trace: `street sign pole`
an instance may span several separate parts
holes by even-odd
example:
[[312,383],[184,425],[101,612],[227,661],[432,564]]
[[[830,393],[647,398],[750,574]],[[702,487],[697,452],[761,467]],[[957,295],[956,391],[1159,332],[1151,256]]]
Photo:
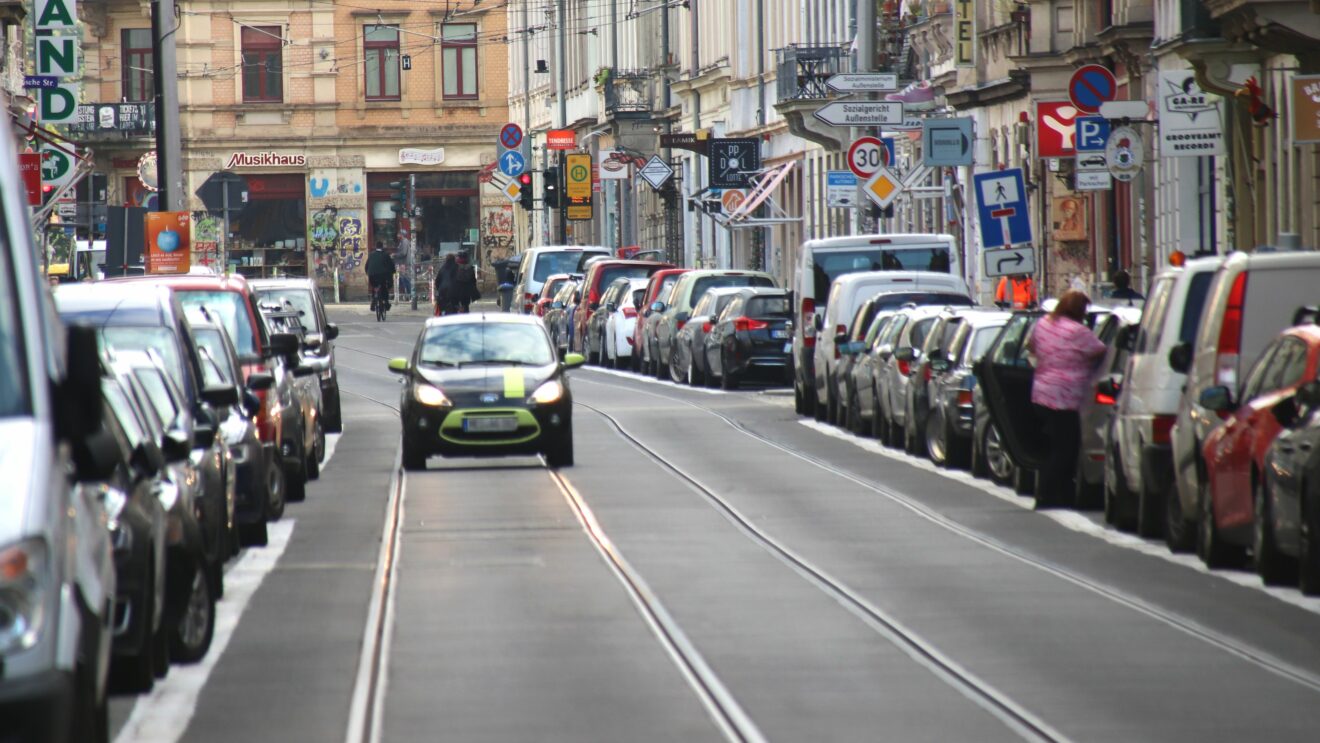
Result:
[[230,226],[229,199],[229,194],[228,183],[222,184],[222,211],[223,219],[222,234],[219,243],[218,255],[220,264],[220,270],[222,274],[227,274],[228,269],[227,258],[227,244]]
[[[417,237],[416,206],[416,174],[409,174],[409,198],[407,206],[409,213],[410,226],[409,235],[408,276],[409,276],[410,310],[418,310],[415,264],[418,244]],[[475,262],[476,256],[471,258]]]

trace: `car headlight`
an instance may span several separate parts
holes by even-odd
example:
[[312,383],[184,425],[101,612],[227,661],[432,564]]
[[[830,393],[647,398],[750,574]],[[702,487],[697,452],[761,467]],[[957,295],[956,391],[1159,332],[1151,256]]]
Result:
[[45,597],[48,588],[48,549],[43,539],[33,538],[0,548],[0,654],[32,647],[37,641],[44,625]]
[[552,379],[539,386],[533,393],[529,399],[529,402],[539,404],[548,404],[556,402],[562,398],[564,391],[562,383],[556,379]]
[[418,384],[414,386],[414,399],[421,404],[433,407],[451,407],[452,403],[439,388],[428,384]]

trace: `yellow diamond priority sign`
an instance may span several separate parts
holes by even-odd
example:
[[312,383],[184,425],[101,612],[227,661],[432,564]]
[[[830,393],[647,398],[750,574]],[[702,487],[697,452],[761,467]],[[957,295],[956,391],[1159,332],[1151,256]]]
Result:
[[516,180],[511,180],[503,186],[502,191],[510,201],[517,202],[520,198],[522,187]]
[[882,209],[890,206],[904,190],[901,181],[896,177],[884,166],[880,166],[876,172],[863,186],[864,193]]

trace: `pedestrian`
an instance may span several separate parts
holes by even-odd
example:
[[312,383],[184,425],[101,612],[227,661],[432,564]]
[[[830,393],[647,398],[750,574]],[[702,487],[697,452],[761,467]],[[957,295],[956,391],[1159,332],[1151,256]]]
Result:
[[996,289],[995,304],[1002,308],[1021,309],[1027,309],[1035,307],[1039,301],[1034,281],[1030,275],[1026,274],[1011,275],[1002,277]]
[[1036,491],[1036,509],[1065,505],[1075,493],[1074,481],[1080,449],[1081,424],[1078,411],[1085,397],[1097,364],[1106,351],[1105,346],[1084,323],[1090,300],[1084,292],[1069,290],[1060,297],[1055,308],[1035,325],[1027,347],[1037,358],[1031,395],[1032,402],[1050,449],[1046,465],[1039,474]]
[[461,312],[469,313],[471,303],[480,298],[475,267],[471,264],[469,255],[467,251],[460,251],[457,258],[457,283],[456,298]]
[[371,311],[375,311],[380,303],[385,303],[385,309],[389,309],[388,302],[389,290],[393,283],[396,267],[392,258],[385,252],[383,241],[377,240],[375,244],[375,248],[368,257],[365,266],[371,299]]
[[447,254],[443,260],[434,280],[435,316],[453,314],[457,309],[458,266],[453,254]]
[[1120,300],[1127,300],[1130,306],[1136,301],[1144,301],[1144,295],[1136,291],[1131,288],[1131,278],[1129,273],[1124,270],[1119,270],[1111,276],[1111,281],[1114,286],[1114,290],[1111,295],[1112,298]]
[[397,266],[404,267],[399,279],[400,290],[403,294],[411,296],[412,288],[412,279],[409,269],[409,260],[411,248],[411,243],[409,239],[401,236],[398,241],[395,252],[394,259]]
[[505,259],[492,262],[497,277],[500,309],[506,312],[512,311],[513,294],[516,278],[514,268],[516,262],[514,258],[510,257]]

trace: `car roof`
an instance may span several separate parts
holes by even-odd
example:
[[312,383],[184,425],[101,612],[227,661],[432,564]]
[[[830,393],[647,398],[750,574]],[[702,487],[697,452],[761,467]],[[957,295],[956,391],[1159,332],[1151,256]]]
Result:
[[188,275],[166,276],[154,275],[110,278],[98,283],[107,284],[159,284],[173,289],[190,290],[223,290],[244,292],[249,288],[249,281],[239,273],[228,275]]
[[273,289],[294,288],[315,291],[316,287],[314,280],[307,278],[268,278],[266,279],[254,279],[247,282],[254,291],[264,289]]
[[143,291],[141,286],[116,285],[102,282],[83,284],[63,284],[55,288],[54,295],[58,312],[62,315],[103,315],[101,325],[140,325],[157,326],[166,324],[166,317],[174,313],[170,290],[164,287],[156,287],[151,291]]
[[520,324],[538,327],[542,327],[541,318],[528,315],[522,315],[500,312],[472,312],[431,318],[426,321],[425,328],[480,323],[507,324]]
[[947,288],[966,285],[960,276],[945,273],[926,271],[862,271],[845,274],[836,278],[833,283],[846,287],[856,284],[866,284],[870,283],[878,285],[912,283],[919,291],[922,287],[922,282],[929,282],[932,288]]
[[982,308],[971,308],[972,311],[965,314],[965,323],[977,328],[981,327],[1002,325],[1008,321],[1012,316],[1012,312],[1001,311]]
[[887,245],[894,247],[904,247],[905,243],[914,242],[945,242],[954,240],[953,235],[941,233],[898,233],[888,234],[855,235],[816,239],[807,241],[803,244],[803,248],[808,251],[812,250],[838,248],[856,248],[883,247]]
[[1231,270],[1239,267],[1248,270],[1259,268],[1269,268],[1314,267],[1320,264],[1320,254],[1314,251],[1292,250],[1276,250],[1263,251],[1257,250],[1261,252],[1248,253],[1236,251],[1228,255],[1225,259],[1221,269]]

